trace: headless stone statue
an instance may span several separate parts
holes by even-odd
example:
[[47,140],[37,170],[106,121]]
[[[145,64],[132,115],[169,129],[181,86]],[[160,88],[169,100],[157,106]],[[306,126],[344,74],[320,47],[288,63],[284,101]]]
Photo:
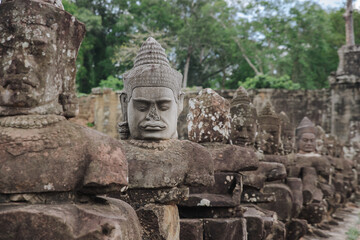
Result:
[[231,125],[230,106],[229,102],[213,90],[209,88],[207,88],[199,92],[198,96],[189,100],[189,107],[190,105],[189,113],[187,117],[188,127],[188,136],[190,141],[201,143],[210,142],[217,142],[228,143],[230,136]]
[[64,11],[60,1],[49,1],[7,0],[0,5],[0,218],[0,239],[33,239],[41,236],[47,239],[78,239],[82,237],[89,239],[106,239],[110,236],[117,236],[109,239],[140,239],[140,231],[134,210],[127,204],[116,199],[97,198],[95,194],[113,191],[124,191],[127,186],[127,163],[121,144],[117,141],[91,129],[79,126],[65,119],[75,116],[77,109],[75,89],[76,59],[78,49],[85,33],[85,26],[68,13]]

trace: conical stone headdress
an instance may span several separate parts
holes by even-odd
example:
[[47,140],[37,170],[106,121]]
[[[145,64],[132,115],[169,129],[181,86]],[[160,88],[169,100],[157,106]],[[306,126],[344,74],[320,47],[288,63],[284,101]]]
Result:
[[231,106],[234,106],[240,104],[250,104],[251,101],[248,93],[245,88],[241,86],[236,91],[231,102]]
[[181,91],[182,79],[182,74],[179,72],[171,68],[168,60],[166,56],[165,51],[157,41],[153,38],[149,37],[142,45],[135,59],[133,69],[127,72],[123,75],[124,83],[124,88],[127,95],[127,101],[129,101],[131,97],[133,89],[137,87],[165,87],[170,88],[173,92],[177,102]]
[[296,136],[299,137],[304,133],[312,133],[316,135],[317,135],[317,131],[315,126],[313,122],[309,119],[306,117],[304,117],[297,128],[296,129]]
[[260,125],[265,125],[263,124],[270,125],[275,125],[280,126],[280,121],[278,116],[272,108],[272,106],[270,102],[267,102],[265,106],[261,111],[259,114],[258,118],[259,118]]

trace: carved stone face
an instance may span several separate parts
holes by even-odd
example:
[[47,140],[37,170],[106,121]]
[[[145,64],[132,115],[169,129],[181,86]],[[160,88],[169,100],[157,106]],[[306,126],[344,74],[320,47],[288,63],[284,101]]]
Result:
[[316,150],[316,137],[314,133],[303,133],[300,138],[298,142],[298,152],[301,153],[308,153],[315,152]]
[[0,106],[19,108],[31,108],[47,104],[57,99],[61,90],[61,81],[57,80],[56,73],[57,64],[56,63],[57,54],[56,39],[56,33],[48,27],[36,24],[32,25],[24,24],[18,21],[9,21],[6,26],[0,23]]
[[282,141],[284,154],[290,154],[293,150],[294,149],[295,137],[294,131],[293,131],[290,129],[284,129],[286,130],[282,131],[281,140]]
[[255,142],[256,131],[257,129],[255,114],[254,115],[253,110],[256,110],[242,104],[231,107],[232,122],[231,137],[233,144],[244,146],[253,146]]
[[265,154],[274,154],[278,152],[279,144],[279,132],[277,128],[277,126],[269,125],[265,125],[261,126],[261,127],[263,131],[261,133],[261,142],[262,140],[261,148]]
[[135,139],[149,139],[156,140],[177,138],[177,118],[181,110],[175,100],[173,92],[171,89],[164,87],[138,87],[133,90],[131,98],[128,104],[128,122],[131,136]]

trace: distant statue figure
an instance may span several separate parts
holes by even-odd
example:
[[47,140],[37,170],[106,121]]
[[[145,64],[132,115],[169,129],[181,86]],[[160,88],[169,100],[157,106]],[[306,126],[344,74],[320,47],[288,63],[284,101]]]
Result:
[[316,151],[316,133],[317,131],[315,125],[306,117],[304,117],[297,128],[296,127],[297,147],[298,153],[302,154],[311,153],[315,153]]
[[281,131],[281,122],[279,116],[272,110],[272,106],[270,102],[267,102],[266,106],[263,108],[258,117],[260,128],[260,136],[261,142],[260,149],[266,154],[279,154],[279,150],[281,147],[280,133]]
[[282,111],[283,112],[280,112],[279,116],[281,120],[281,135],[282,147],[282,151],[284,155],[287,155],[293,152],[294,148],[295,138],[295,132],[293,127],[286,113]]
[[231,128],[231,137],[232,143],[236,145],[247,146],[254,146],[257,130],[257,113],[255,108],[252,104],[248,92],[243,87],[239,87],[236,91],[232,100],[231,101],[231,106],[230,111],[232,119]]
[[181,92],[182,74],[171,68],[168,60],[166,56],[165,51],[157,41],[150,36],[143,44],[134,61],[134,68],[124,74],[124,87],[125,91],[121,97],[125,119],[125,123],[120,126],[126,127],[126,123],[128,123],[129,133],[132,139],[145,140],[177,139],[177,119],[183,108],[183,93]]

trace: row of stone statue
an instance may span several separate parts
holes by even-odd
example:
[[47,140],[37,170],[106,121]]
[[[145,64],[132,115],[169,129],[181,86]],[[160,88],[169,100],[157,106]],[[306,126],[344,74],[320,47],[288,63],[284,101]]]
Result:
[[[268,107],[257,117],[245,90],[239,89],[231,105],[210,89],[200,92],[199,97],[190,101],[189,136],[193,141],[177,140],[177,118],[182,111],[184,95],[181,89],[182,74],[171,68],[164,50],[154,38],[148,38],[142,45],[131,70],[123,75],[124,91],[121,97],[124,120],[120,125],[119,132],[124,140],[119,141],[86,127],[79,126],[66,119],[76,116],[75,67],[76,56],[86,28],[62,8],[60,0],[4,0],[0,6],[0,239],[165,239],[169,240],[186,239],[298,239],[309,230],[305,221],[326,228],[334,211],[355,194],[358,182],[354,161],[346,161],[339,155],[327,155],[313,154],[316,140],[315,127],[306,118],[298,129],[300,154],[292,154],[294,134],[285,117],[282,122]],[[321,233],[315,227],[312,232]]]
[[[214,158],[215,187],[201,189],[190,187],[190,202],[180,203],[180,211],[182,230],[181,234],[187,234],[182,239],[202,239],[198,237],[189,237],[188,232],[195,233],[202,232],[205,236],[217,234],[206,229],[194,231],[202,217],[206,218],[210,210],[196,205],[202,199],[209,200],[208,207],[214,211],[211,216],[218,221],[236,218],[241,219],[246,218],[248,239],[299,239],[307,233],[318,235],[312,237],[324,237],[328,235],[320,229],[330,229],[330,224],[334,224],[333,215],[337,208],[341,207],[351,199],[355,199],[359,183],[358,178],[360,150],[358,145],[353,146],[358,149],[350,159],[345,159],[342,146],[334,137],[326,135],[320,126],[316,126],[305,116],[297,128],[293,128],[285,113],[276,114],[269,103],[257,114],[245,89],[240,86],[230,103],[211,89],[203,89],[196,98],[189,100],[188,129],[188,136],[191,141],[197,142],[205,146]],[[219,213],[219,207],[228,207],[227,214]],[[233,233],[224,239],[237,239]],[[217,236],[221,236],[223,231],[219,226]],[[280,222],[273,220],[275,212]],[[245,149],[254,154],[244,154]],[[243,214],[233,215],[241,210]],[[271,218],[272,224],[266,223]],[[307,223],[312,224],[309,229]],[[232,179],[227,183],[226,179]]]

